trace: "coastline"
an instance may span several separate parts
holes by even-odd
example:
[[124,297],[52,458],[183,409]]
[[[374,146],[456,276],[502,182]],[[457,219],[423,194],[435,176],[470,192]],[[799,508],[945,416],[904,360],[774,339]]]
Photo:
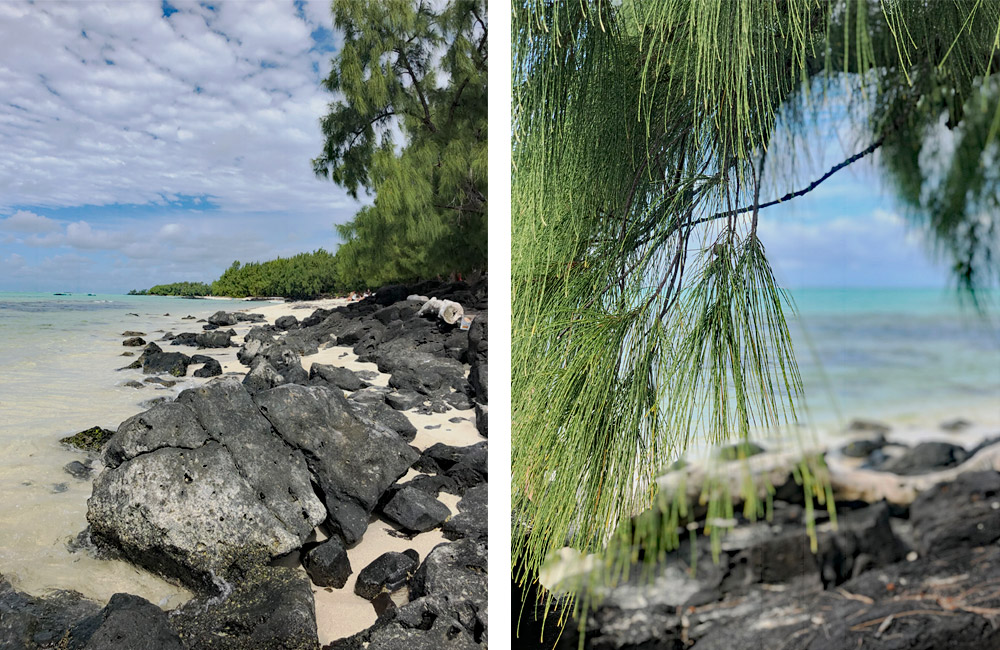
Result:
[[[413,549],[422,560],[438,545],[448,542],[440,528],[417,534],[401,534],[400,527],[378,514],[373,514],[367,531],[359,542],[347,551],[354,572],[341,590],[311,585],[318,642],[323,644],[361,632],[375,623],[377,614],[370,601],[355,594],[353,588],[360,570],[385,552]],[[243,380],[249,369],[237,358],[246,334],[256,326],[273,326],[279,318],[292,316],[302,320],[319,310],[335,310],[348,304],[344,299],[319,300],[263,304],[258,300],[245,300],[236,312],[259,314],[264,317],[254,322],[239,322],[233,325],[233,346],[199,351],[219,362],[222,376]],[[438,442],[463,448],[487,441],[476,428],[476,412],[471,407],[463,409],[448,408],[443,412],[405,413],[417,429],[410,446],[419,454]],[[129,400],[138,396],[171,399],[183,390],[211,384],[216,378],[196,378],[189,372],[204,369],[209,364],[193,363],[177,384],[167,387],[143,382],[144,373],[140,370],[98,373],[94,379],[108,378],[106,389]],[[387,390],[391,374],[379,372],[376,363],[360,361],[350,345],[322,345],[314,353],[301,355],[301,366],[307,374],[318,364],[330,364],[367,375],[367,385]],[[186,348],[168,348],[166,338],[174,332],[201,328],[202,323],[181,316],[187,303],[179,303],[177,315],[152,318],[143,325],[145,341],[159,343],[166,352]],[[155,588],[143,588],[143,580],[128,580],[123,575],[108,585],[116,591],[140,592],[154,597],[154,603],[168,610],[176,608],[193,595],[184,588],[167,586],[173,593],[165,597]],[[71,562],[85,561],[120,567],[121,572],[141,578],[147,576],[157,585],[161,580],[129,564],[92,559],[84,552],[75,554]],[[90,492],[91,480],[72,484],[67,500],[76,504],[78,522],[87,508],[85,501]],[[451,517],[459,514],[460,496],[442,492],[437,499],[447,507]],[[276,566],[294,566],[297,573],[306,576],[298,561],[298,553],[276,561]],[[132,348],[102,346],[102,351],[115,351],[110,363],[119,364],[129,361],[118,359],[117,354],[128,354]],[[81,589],[102,605],[110,594],[101,590]],[[122,340],[116,333],[135,329],[134,321],[112,326],[119,346]],[[397,606],[405,605],[408,598],[405,588],[392,594]],[[105,427],[116,427],[113,412],[98,422]],[[79,455],[60,446],[55,458]],[[316,529],[311,538],[318,542],[327,537],[323,529]],[[14,588],[33,583],[14,575]],[[404,483],[418,473],[412,468],[397,482]],[[100,461],[93,462],[94,477],[104,469]],[[69,426],[83,427],[98,423],[82,420]],[[45,591],[32,588],[34,595],[43,596]],[[130,415],[142,410],[142,406],[130,409]]]

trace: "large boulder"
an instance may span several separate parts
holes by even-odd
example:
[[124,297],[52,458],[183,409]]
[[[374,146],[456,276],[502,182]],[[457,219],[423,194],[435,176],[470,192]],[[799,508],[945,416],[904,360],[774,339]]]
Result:
[[[301,453],[285,444],[270,428],[238,380],[223,379],[183,392],[175,403],[159,405],[126,421],[106,457],[113,465],[96,478],[87,509],[94,541],[117,549],[133,562],[198,589],[218,590],[218,580],[234,568],[261,563],[298,548],[327,514],[312,489],[311,478]],[[194,447],[157,446],[169,443]]]
[[451,511],[447,506],[426,492],[413,487],[404,487],[396,492],[383,509],[383,514],[392,521],[396,522],[405,530],[416,532],[424,532],[440,526],[451,516]]
[[304,386],[288,384],[255,395],[254,399],[264,415],[285,442],[302,452],[323,495],[332,528],[349,545],[355,544],[363,535],[368,523],[368,517],[386,490],[406,472],[418,456],[395,432],[370,420],[360,418],[340,392],[324,386]]
[[167,613],[143,598],[125,593],[114,594],[101,612],[81,622],[70,631],[71,646],[85,641],[84,650],[144,650],[152,648],[167,650],[186,650],[180,638],[170,625]]
[[419,557],[415,551],[409,550],[403,553],[393,552],[387,552],[382,554],[359,572],[354,591],[358,595],[368,600],[372,600],[382,592],[390,593],[404,586],[413,575],[419,564]]
[[347,552],[341,542],[336,538],[330,538],[307,552],[303,558],[303,566],[309,575],[312,582],[318,586],[340,588],[344,587],[348,578],[353,572]]
[[188,405],[176,402],[167,402],[153,407],[124,421],[104,447],[102,453],[102,460],[107,467],[112,469],[124,462],[142,454],[166,447],[195,449],[204,445],[210,439],[208,434],[200,425],[193,411]]
[[186,375],[187,367],[190,363],[190,358],[182,353],[172,352],[155,352],[151,354],[147,352],[142,357],[142,369],[145,374],[154,374],[165,373],[177,377],[182,377]]
[[224,311],[218,311],[207,319],[209,324],[220,326],[227,326],[234,325],[239,321],[234,313],[228,313]]
[[470,538],[476,540],[486,540],[488,533],[488,483],[483,483],[468,489],[457,505],[458,513],[443,524],[441,528],[446,539],[455,540],[462,538]]
[[0,648],[15,650],[32,650],[57,647],[59,643],[72,642],[76,648],[81,648],[89,637],[75,638],[68,630],[98,613],[100,607],[77,592],[67,591],[55,591],[42,598],[16,591],[4,577],[0,574]]
[[196,335],[195,341],[198,346],[204,348],[226,348],[232,345],[230,333],[226,331],[213,331],[209,332],[204,332]]
[[313,364],[310,370],[309,375],[310,380],[314,382],[320,381],[345,391],[356,391],[365,387],[367,383],[363,382],[354,372],[349,369],[328,364]]
[[282,567],[257,567],[228,586],[226,595],[220,598],[198,598],[184,605],[171,619],[187,648],[210,650],[319,650],[314,601],[309,579],[298,570]]
[[[259,564],[298,548],[306,538],[282,522],[259,497],[259,493],[245,480],[225,447],[214,441],[194,450],[165,448],[139,456],[99,475],[95,481],[87,515],[92,538],[100,546],[111,546],[135,563],[169,578],[179,580],[195,590],[215,592],[221,589],[218,577],[227,575],[236,565]],[[308,512],[313,526],[323,518]]]
[[879,467],[880,470],[887,471],[902,475],[916,475],[956,466],[966,459],[967,453],[962,447],[944,442],[923,442],[908,450],[898,457],[889,460]]
[[959,475],[953,482],[939,484],[919,495],[910,508],[910,517],[920,554],[937,557],[957,548],[967,548],[996,544],[1000,539],[1000,471],[984,471]]

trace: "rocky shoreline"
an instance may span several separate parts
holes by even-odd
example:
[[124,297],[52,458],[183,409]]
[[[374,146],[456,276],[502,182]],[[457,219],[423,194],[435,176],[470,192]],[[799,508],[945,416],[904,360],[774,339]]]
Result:
[[[216,377],[171,398],[154,399],[147,410],[127,419],[113,432],[94,427],[64,441],[89,450],[88,459],[65,469],[85,475],[98,468],[87,510],[88,528],[77,543],[80,551],[121,559],[190,589],[195,598],[169,613],[135,595],[117,594],[103,607],[71,591],[36,598],[16,591],[0,575],[0,648],[319,648],[326,617],[352,616],[351,608],[323,607],[323,599],[350,590],[374,625],[324,646],[331,648],[425,646],[478,647],[487,645],[486,585],[487,529],[487,301],[485,280],[473,287],[462,283],[385,287],[365,301],[316,311],[301,319],[287,314],[270,322],[263,315],[218,312],[198,332],[166,333],[158,342],[146,343],[141,332],[123,332],[125,348],[143,348],[128,368],[148,376],[138,386],[191,376]],[[457,302],[474,316],[467,331],[421,311],[424,295]],[[392,538],[401,551],[389,550],[368,561],[376,538]],[[198,355],[171,350],[170,346],[197,346]],[[236,369],[230,348],[240,345],[236,357],[245,370]]]
[[[719,562],[713,562],[709,540],[699,536],[694,543],[683,534],[680,547],[655,568],[652,580],[638,580],[601,590],[601,602],[584,620],[586,647],[596,650],[778,648],[785,650],[881,649],[886,650],[984,650],[1000,648],[1000,441],[1000,430],[962,436],[969,423],[945,422],[938,433],[925,440],[905,441],[880,423],[856,422],[851,426],[854,440],[825,452],[836,497],[837,525],[821,507],[815,511],[818,549],[811,552],[801,487],[796,485],[780,455],[762,452],[749,459],[777,475],[772,520],[752,523],[741,519],[739,526],[723,538]],[[523,615],[513,618],[520,648],[578,648],[580,620],[571,620],[560,638],[552,619],[542,630],[542,609],[534,605],[534,592],[527,593],[513,584],[513,608]],[[681,524],[704,525],[703,516]],[[688,467],[680,472],[689,478],[698,472]]]

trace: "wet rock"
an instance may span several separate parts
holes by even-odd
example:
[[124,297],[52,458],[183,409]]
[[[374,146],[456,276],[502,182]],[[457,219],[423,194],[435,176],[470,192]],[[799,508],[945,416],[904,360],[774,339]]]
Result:
[[146,386],[142,383],[134,380],[130,380],[123,383],[122,386],[137,389],[141,389]]
[[901,455],[885,462],[880,469],[902,475],[916,475],[956,466],[965,460],[967,455],[964,449],[959,446],[941,442],[925,442],[919,444]]
[[232,592],[223,598],[198,598],[184,605],[171,619],[187,648],[211,650],[318,650],[315,605],[309,579],[298,570],[281,567],[259,567],[241,576],[230,585]]
[[382,592],[390,593],[404,586],[418,568],[419,558],[415,551],[410,550],[403,553],[393,552],[388,552],[381,555],[359,572],[354,591],[359,596],[368,600],[372,600]]
[[404,474],[418,456],[395,432],[372,421],[359,418],[340,392],[323,386],[303,386],[289,384],[255,394],[254,400],[281,438],[294,448],[301,450],[322,493],[333,530],[350,546],[357,542],[367,526],[367,518],[385,491]]
[[83,450],[95,452],[100,451],[101,447],[113,436],[115,432],[98,426],[95,426],[68,437],[62,438],[60,442]]
[[190,362],[189,357],[181,353],[174,353],[158,352],[160,353],[144,354],[142,366],[143,373],[150,374],[165,373],[177,377],[182,377],[186,375],[187,367]]
[[80,461],[72,461],[65,465],[63,469],[69,474],[75,478],[82,480],[88,479],[93,471],[93,467]]
[[121,334],[122,337],[138,337],[145,336],[144,332],[129,330],[124,331]]
[[467,489],[462,499],[458,502],[457,507],[459,512],[442,525],[442,531],[445,537],[450,540],[456,540],[462,538],[468,538],[476,540],[486,540],[488,533],[488,484],[483,483]]
[[310,550],[303,558],[303,565],[312,582],[319,586],[341,588],[346,584],[347,579],[353,573],[347,553],[341,542],[336,538],[331,538]]
[[218,311],[207,319],[209,324],[220,326],[226,326],[235,325],[238,321],[238,320],[235,314],[224,312],[226,311]]
[[325,364],[313,364],[310,370],[309,375],[310,380],[315,381],[319,379],[327,384],[343,390],[351,392],[360,390],[366,386],[354,372],[346,368]]
[[259,313],[252,313],[236,312],[232,315],[237,319],[238,322],[246,322],[257,323],[266,322],[266,319],[264,315]]
[[383,509],[383,514],[409,531],[424,532],[439,526],[451,516],[451,512],[448,507],[427,493],[412,487],[404,487],[393,496]]
[[112,596],[108,603],[98,614],[83,621],[71,631],[70,636],[76,643],[85,642],[84,650],[145,650],[151,648],[167,650],[185,650],[180,638],[171,627],[166,612],[141,597],[123,593],[119,593]]
[[193,374],[194,377],[207,378],[218,376],[222,374],[222,367],[219,361],[214,359],[210,359],[205,362],[203,367],[197,370]]
[[148,384],[156,384],[168,388],[175,386],[178,382],[177,381],[164,379],[160,377],[146,377],[143,381]]
[[219,331],[205,332],[199,334],[195,337],[195,341],[199,348],[226,348],[232,346],[231,337],[232,336],[229,332]]
[[56,591],[44,597],[35,597],[15,590],[4,577],[0,574],[0,648],[15,650],[32,650],[55,647],[60,643],[68,643],[75,640],[74,647],[81,648],[86,639],[77,640],[69,632],[71,628],[86,619],[95,615],[100,609],[98,605],[86,599],[80,593],[69,591]]
[[124,340],[122,343],[123,346],[132,347],[136,347],[146,345],[146,341],[140,337],[134,337]]
[[64,483],[57,483],[53,484],[51,492],[54,494],[58,494],[67,492],[69,488],[68,484]]

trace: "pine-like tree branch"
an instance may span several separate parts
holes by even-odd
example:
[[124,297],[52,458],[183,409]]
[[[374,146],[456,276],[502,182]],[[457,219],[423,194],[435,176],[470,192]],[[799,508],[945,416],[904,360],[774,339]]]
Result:
[[806,194],[812,191],[822,183],[840,170],[873,153],[884,143],[884,136],[874,142],[865,149],[853,155],[830,169],[822,176],[811,183],[806,187],[797,191],[791,192],[777,199],[761,204],[754,203],[729,211],[723,211],[696,220],[690,223],[691,227],[704,223],[766,208]]

